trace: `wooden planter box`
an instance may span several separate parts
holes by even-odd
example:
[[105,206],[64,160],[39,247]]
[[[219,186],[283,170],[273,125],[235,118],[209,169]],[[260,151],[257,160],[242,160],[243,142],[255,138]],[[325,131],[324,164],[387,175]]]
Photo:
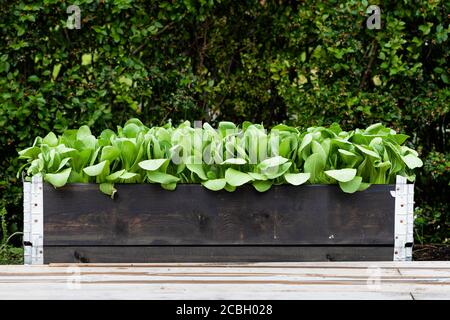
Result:
[[398,177],[396,185],[374,185],[365,191],[347,195],[334,185],[274,186],[269,192],[259,193],[250,186],[245,186],[232,193],[224,191],[212,192],[199,185],[178,185],[176,191],[166,191],[158,185],[142,184],[124,184],[116,186],[118,192],[114,201],[101,193],[96,184],[71,184],[57,190],[37,176],[24,184],[24,229],[25,263],[29,264],[82,262],[91,263],[191,262],[320,261],[393,260],[407,260],[411,258],[413,215],[413,185],[407,185],[404,178]]

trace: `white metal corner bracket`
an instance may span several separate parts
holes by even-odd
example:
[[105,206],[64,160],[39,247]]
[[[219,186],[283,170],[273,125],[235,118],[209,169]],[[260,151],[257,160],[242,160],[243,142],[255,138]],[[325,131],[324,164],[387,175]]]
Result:
[[24,192],[24,234],[23,238],[24,252],[24,264],[28,265],[41,264],[44,262],[43,258],[44,254],[43,241],[44,237],[43,232],[43,179],[39,176],[34,176],[31,182],[23,182]]
[[408,184],[406,178],[401,176],[397,176],[396,181],[395,190],[390,192],[395,199],[395,216],[394,239],[394,252],[393,261],[412,261],[412,251],[414,239],[413,229],[414,225],[414,184]]

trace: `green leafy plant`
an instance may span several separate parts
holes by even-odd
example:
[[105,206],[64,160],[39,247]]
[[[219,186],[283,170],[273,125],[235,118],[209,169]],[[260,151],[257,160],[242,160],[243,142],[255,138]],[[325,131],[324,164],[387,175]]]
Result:
[[297,186],[308,182],[315,184],[338,184],[344,192],[351,193],[368,188],[372,184],[385,184],[395,182],[395,175],[402,175],[412,181],[416,178],[412,170],[423,165],[417,152],[403,144],[408,137],[378,123],[363,130],[343,131],[337,123],[329,127],[311,127],[304,131],[282,124],[267,131],[262,125],[245,122],[239,127],[230,122],[220,122],[216,130],[207,123],[201,128],[192,127],[187,121],[175,128],[169,123],[161,127],[147,127],[139,119],[131,119],[114,131],[107,129],[97,137],[91,134],[89,127],[83,126],[76,130],[68,130],[58,137],[52,131],[43,138],[37,137],[32,146],[19,152],[19,158],[28,160],[19,171],[26,168],[27,176],[42,175],[45,181],[56,187],[61,187],[68,183],[99,183],[101,191],[113,197],[116,191],[114,183],[156,183],[169,190],[175,190],[177,183],[199,183],[213,191],[223,190],[232,191],[245,184],[252,184],[256,190],[263,192],[269,190],[272,185],[289,184]]

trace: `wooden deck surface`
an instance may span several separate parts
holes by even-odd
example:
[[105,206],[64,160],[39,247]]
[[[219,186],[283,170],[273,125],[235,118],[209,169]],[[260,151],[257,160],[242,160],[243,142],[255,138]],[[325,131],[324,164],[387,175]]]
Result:
[[57,264],[43,266],[0,266],[0,299],[186,299],[450,299],[450,262],[346,262],[304,263],[196,264],[90,264],[77,265]]

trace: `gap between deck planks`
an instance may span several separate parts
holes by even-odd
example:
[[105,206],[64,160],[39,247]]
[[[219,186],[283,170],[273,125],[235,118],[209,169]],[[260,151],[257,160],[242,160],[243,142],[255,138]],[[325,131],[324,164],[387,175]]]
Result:
[[0,299],[409,299],[450,299],[450,261],[446,262],[356,262],[294,263],[184,263],[120,264],[54,264],[42,266],[0,266]]

